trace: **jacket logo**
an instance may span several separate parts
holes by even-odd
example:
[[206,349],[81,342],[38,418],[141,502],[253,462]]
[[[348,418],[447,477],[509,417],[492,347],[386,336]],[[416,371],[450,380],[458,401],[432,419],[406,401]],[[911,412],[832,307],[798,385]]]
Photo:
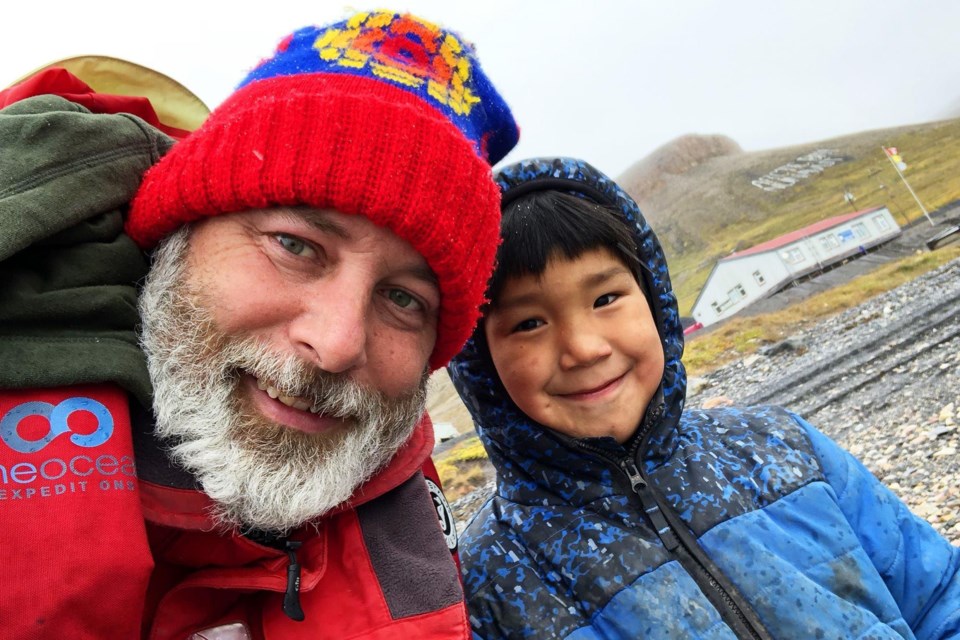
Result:
[[[69,432],[71,443],[83,447],[97,447],[106,442],[113,434],[114,424],[113,416],[103,404],[90,398],[74,397],[65,400],[56,405],[40,401],[27,402],[16,406],[7,413],[0,422],[0,438],[12,449],[21,453],[34,453],[40,451],[58,437]],[[18,427],[23,420],[30,417],[43,417],[49,422],[49,431],[39,439],[27,440],[18,433]],[[97,419],[97,427],[93,432],[86,434],[73,433],[69,423],[69,415],[79,411],[88,412]]]
[[441,489],[436,483],[429,478],[424,478],[433,502],[438,518],[439,524],[449,550],[455,552],[458,546],[458,535],[452,510]]

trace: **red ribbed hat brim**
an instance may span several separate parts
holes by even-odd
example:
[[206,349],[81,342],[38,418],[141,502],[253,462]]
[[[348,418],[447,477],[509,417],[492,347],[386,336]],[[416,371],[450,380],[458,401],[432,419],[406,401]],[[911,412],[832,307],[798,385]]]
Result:
[[150,248],[180,226],[210,216],[261,208],[303,205],[364,216],[410,243],[425,259],[438,277],[441,299],[437,343],[429,361],[433,370],[445,365],[467,340],[478,318],[487,280],[493,267],[499,227],[499,193],[488,166],[461,132],[438,111],[414,95],[386,83],[347,74],[303,74],[262,80],[243,87],[215,110],[201,128],[179,144],[146,174],[127,221],[126,231],[141,247]]

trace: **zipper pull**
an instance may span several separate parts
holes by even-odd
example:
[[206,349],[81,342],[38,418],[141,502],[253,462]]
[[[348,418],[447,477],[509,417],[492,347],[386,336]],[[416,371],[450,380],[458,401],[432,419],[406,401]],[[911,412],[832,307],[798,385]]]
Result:
[[301,574],[301,567],[297,557],[296,552],[301,546],[303,542],[287,540],[285,543],[286,551],[288,555],[289,563],[287,571],[287,586],[284,596],[282,608],[284,613],[292,620],[300,622],[306,618],[301,606],[299,594]]
[[647,483],[642,476],[633,460],[629,458],[626,458],[621,461],[620,465],[630,481],[632,490],[639,495],[640,490],[647,488]]
[[647,490],[648,484],[641,474],[632,458],[626,458],[620,462],[620,466],[630,481],[633,492],[639,496],[644,510],[653,526],[658,536],[668,551],[675,551],[680,545],[679,540],[667,521],[653,494]]

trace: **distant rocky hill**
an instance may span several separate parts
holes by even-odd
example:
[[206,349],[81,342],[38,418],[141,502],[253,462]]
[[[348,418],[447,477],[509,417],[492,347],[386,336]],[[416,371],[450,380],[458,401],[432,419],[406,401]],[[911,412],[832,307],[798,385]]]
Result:
[[634,198],[644,201],[660,192],[673,176],[681,176],[695,167],[712,158],[742,154],[742,150],[736,142],[726,136],[689,134],[680,137],[654,151],[650,155],[631,166],[620,178],[620,184],[626,188]]
[[882,147],[897,147],[907,167],[905,174],[928,211],[960,197],[960,119],[865,132],[786,148],[745,153],[732,139],[721,135],[684,135],[632,165],[617,181],[635,198],[664,245],[682,311],[687,313],[715,261],[735,250],[746,248],[824,218],[874,206],[887,206],[901,224],[923,215],[882,151]]

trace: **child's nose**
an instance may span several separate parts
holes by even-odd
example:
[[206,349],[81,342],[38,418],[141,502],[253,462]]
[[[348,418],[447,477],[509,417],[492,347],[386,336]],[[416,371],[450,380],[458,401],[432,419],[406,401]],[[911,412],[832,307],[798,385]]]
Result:
[[583,329],[574,329],[561,332],[561,343],[560,366],[565,369],[589,366],[609,356],[612,351],[609,341],[600,333]]

